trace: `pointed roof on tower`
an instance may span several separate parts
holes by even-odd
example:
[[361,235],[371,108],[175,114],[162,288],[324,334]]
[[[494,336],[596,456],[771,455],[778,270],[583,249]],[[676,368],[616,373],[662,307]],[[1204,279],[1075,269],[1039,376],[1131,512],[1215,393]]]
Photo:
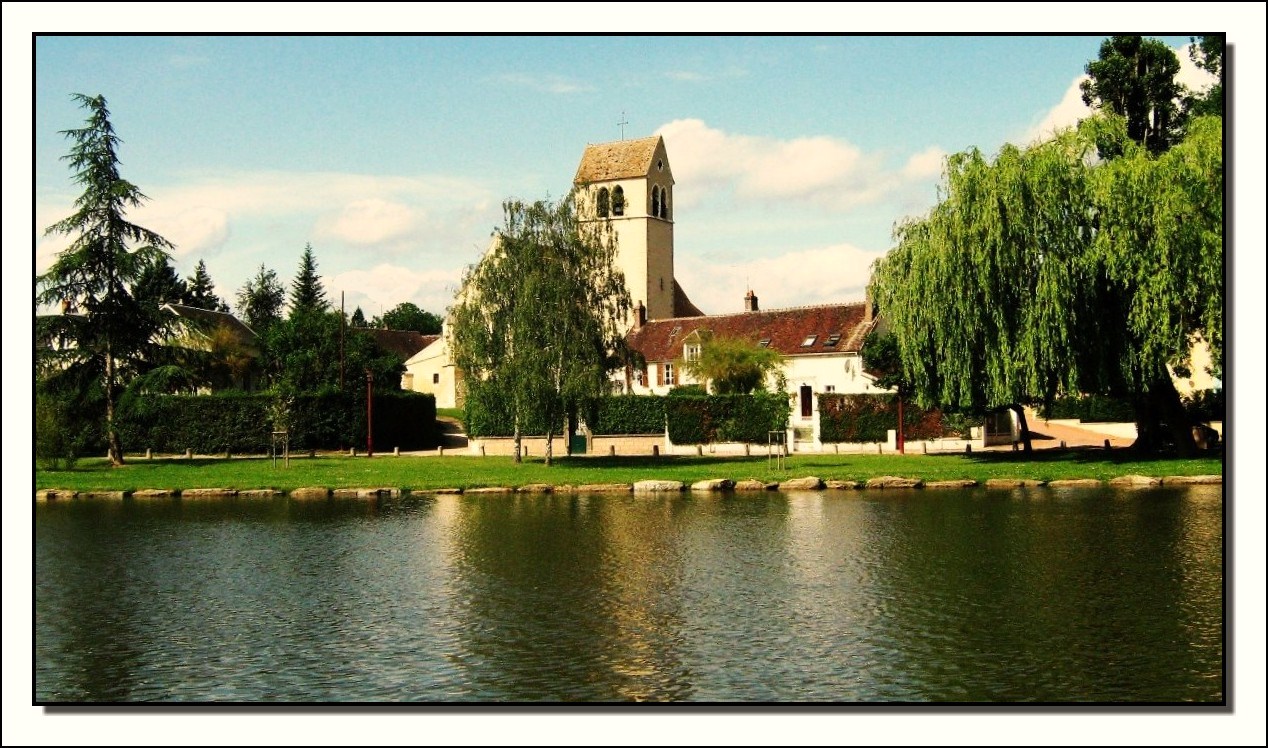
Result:
[[653,170],[655,157],[658,150],[663,154],[663,140],[661,136],[653,136],[645,138],[587,145],[574,179],[574,184],[582,184],[608,181],[620,179],[645,177]]

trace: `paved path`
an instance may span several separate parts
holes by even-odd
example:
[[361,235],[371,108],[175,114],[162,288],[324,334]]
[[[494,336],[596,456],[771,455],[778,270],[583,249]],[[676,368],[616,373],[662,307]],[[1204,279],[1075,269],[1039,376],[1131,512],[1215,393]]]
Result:
[[1067,447],[1103,447],[1107,438],[1112,448],[1129,447],[1134,442],[1134,438],[1124,438],[1111,436],[1087,429],[1047,422],[1036,414],[1033,410],[1026,408],[1026,416],[1034,449],[1059,448],[1064,440]]

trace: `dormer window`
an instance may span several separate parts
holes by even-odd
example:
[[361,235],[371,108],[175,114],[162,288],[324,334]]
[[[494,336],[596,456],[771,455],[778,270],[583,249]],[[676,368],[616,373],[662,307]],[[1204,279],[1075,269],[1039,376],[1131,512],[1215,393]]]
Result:
[[608,218],[610,210],[610,198],[608,188],[599,188],[597,200],[597,213],[600,218]]
[[841,336],[839,333],[830,334],[823,344],[825,347],[829,347],[837,345],[839,343]]
[[695,361],[700,357],[701,349],[701,345],[697,343],[695,344],[689,344],[684,347],[684,359],[687,361]]
[[611,199],[611,212],[613,216],[623,216],[626,203],[623,188],[618,186],[613,189]]
[[801,347],[812,347],[818,338],[817,334],[813,334],[806,337],[802,342]]
[[758,341],[758,346],[762,348],[766,348],[770,346],[771,340],[770,338],[765,338]]

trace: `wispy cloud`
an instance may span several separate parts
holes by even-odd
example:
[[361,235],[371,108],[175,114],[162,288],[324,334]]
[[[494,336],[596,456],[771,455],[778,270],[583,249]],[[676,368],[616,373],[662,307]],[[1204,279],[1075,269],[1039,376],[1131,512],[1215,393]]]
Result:
[[535,76],[523,73],[509,73],[496,77],[497,81],[545,93],[558,94],[568,94],[590,92],[596,90],[592,85],[562,76],[556,75]]
[[667,71],[663,74],[668,79],[681,82],[698,83],[710,82],[725,79],[733,79],[748,76],[748,71],[740,67],[732,66],[712,70],[705,72],[683,69]]

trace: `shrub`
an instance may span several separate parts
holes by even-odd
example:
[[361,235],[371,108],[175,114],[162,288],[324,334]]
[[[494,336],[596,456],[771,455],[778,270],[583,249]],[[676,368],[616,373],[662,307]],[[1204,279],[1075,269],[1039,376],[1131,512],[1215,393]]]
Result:
[[[834,393],[823,393],[818,396],[821,441],[827,443],[856,443],[883,442],[888,439],[888,431],[897,429],[897,398],[893,395],[853,395]],[[962,437],[968,434],[971,427],[978,423],[966,414],[948,418],[938,409],[921,409],[906,401],[903,409],[904,435],[907,440],[935,439],[946,436]]]
[[694,444],[716,442],[767,443],[769,431],[786,429],[789,410],[787,396],[782,393],[755,393],[747,395],[682,396],[667,398],[665,402],[669,439],[676,444]]
[[592,433],[604,435],[627,434],[664,434],[666,426],[664,398],[651,396],[619,395],[597,399],[592,403],[587,416],[587,422]]

